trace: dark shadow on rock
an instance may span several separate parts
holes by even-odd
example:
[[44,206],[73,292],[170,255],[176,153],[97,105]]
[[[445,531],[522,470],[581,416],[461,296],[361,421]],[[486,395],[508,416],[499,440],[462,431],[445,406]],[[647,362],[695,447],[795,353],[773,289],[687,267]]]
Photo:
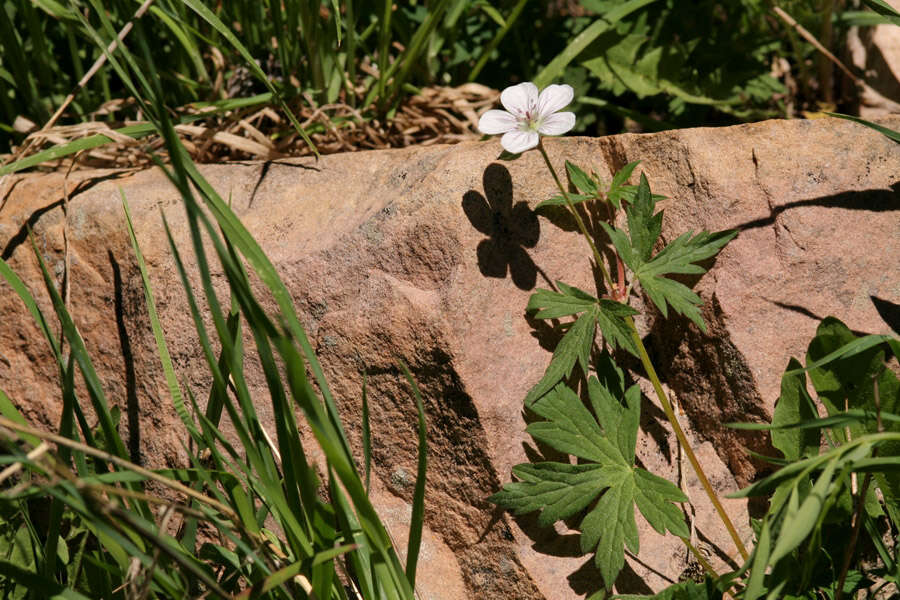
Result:
[[768,423],[770,418],[759,395],[754,376],[749,367],[746,359],[730,339],[720,304],[714,294],[711,298],[705,298],[701,313],[708,330],[704,333],[688,319],[670,310],[668,318],[657,318],[652,326],[650,338],[657,371],[662,381],[668,384],[680,402],[700,440],[710,441],[721,458],[733,473],[739,485],[744,485],[760,474],[771,470],[772,466],[746,454],[747,448],[764,455],[775,455],[767,432],[726,429],[723,423],[736,422]]
[[640,429],[652,437],[664,459],[670,464],[676,451],[670,446],[669,439],[668,419],[662,409],[655,402],[642,393],[641,398]]
[[[626,561],[616,580],[616,589],[619,594],[630,594],[653,595],[653,590],[649,587],[644,579],[634,571],[627,561]],[[628,557],[649,571],[662,578],[668,583],[672,584],[676,582],[645,563],[629,552]]]
[[130,340],[125,322],[125,308],[123,298],[123,284],[120,267],[112,252],[108,250],[108,256],[113,273],[115,317],[123,361],[126,389],[126,409],[128,417],[128,444],[130,460],[136,464],[142,464],[139,402],[136,391],[136,380],[133,355]]
[[559,321],[556,319],[536,319],[530,313],[525,313],[524,318],[532,330],[531,335],[538,343],[541,348],[548,352],[553,352],[564,335],[559,326]]
[[480,242],[476,250],[480,272],[487,277],[504,278],[509,274],[514,284],[520,289],[529,290],[535,287],[538,272],[538,268],[526,250],[535,247],[540,237],[540,226],[537,216],[523,200],[513,204],[512,178],[504,166],[494,163],[486,168],[483,175],[484,195],[474,190],[467,191],[462,200],[462,208],[473,227],[488,237]]
[[[29,229],[33,229],[35,225],[42,215],[53,210],[53,209],[64,205],[64,198],[60,198],[34,211],[25,221],[21,226],[18,232],[9,238],[0,256],[4,260],[9,260],[15,249],[27,239]],[[79,182],[68,194],[70,202],[78,195],[104,181],[116,179],[128,175],[131,171],[127,172],[114,173],[98,177],[93,177]]]
[[2,198],[0,198],[0,211],[2,211],[15,188],[26,178],[21,176],[11,181],[11,184],[7,188]]
[[893,68],[884,55],[880,47],[873,42],[874,28],[859,28],[861,41],[865,49],[865,66],[863,70],[866,73],[874,73],[878,76],[866,78],[866,84],[876,91],[885,98],[893,99],[900,97],[900,82],[893,74]]
[[900,211],[900,181],[891,185],[891,189],[878,189],[844,192],[832,195],[790,202],[774,208],[768,217],[758,219],[741,224],[735,227],[741,231],[773,225],[780,214],[791,209],[809,206],[816,206],[876,212]]
[[716,555],[718,559],[722,561],[734,570],[740,569],[740,565],[726,551],[712,541],[701,529],[697,528],[695,531],[698,537],[710,551]]
[[[274,165],[292,168],[319,172],[321,170],[317,167],[279,160],[268,160],[262,164],[259,175],[251,193],[248,203],[248,207],[252,206],[257,193],[263,181],[270,171],[272,166]],[[246,163],[249,165],[254,163]]]
[[884,322],[888,325],[895,334],[900,335],[900,305],[874,296],[870,296],[874,306]]
[[[766,300],[771,303],[784,309],[799,313],[817,322],[821,322],[825,317],[824,317],[813,312],[807,308],[799,305],[781,302],[764,298]],[[851,329],[851,332],[858,337],[863,337],[870,334],[868,333]],[[878,299],[872,296],[873,304]],[[876,304],[876,310],[879,309],[877,302]],[[885,318],[883,314],[881,318]],[[880,309],[878,314],[881,314]]]
[[589,597],[603,588],[603,581],[602,576],[594,561],[594,556],[590,555],[586,561],[576,570],[571,573],[567,578],[569,585],[574,592],[580,596]]

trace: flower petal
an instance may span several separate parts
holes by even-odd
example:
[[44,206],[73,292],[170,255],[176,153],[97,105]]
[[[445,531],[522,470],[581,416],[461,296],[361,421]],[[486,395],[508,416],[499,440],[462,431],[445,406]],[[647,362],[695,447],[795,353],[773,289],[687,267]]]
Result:
[[554,84],[547,87],[541,92],[538,101],[538,118],[545,118],[567,106],[573,100],[574,94],[573,88],[567,84],[558,85]]
[[538,99],[538,88],[532,82],[525,82],[506,88],[501,94],[501,102],[506,109],[516,117],[524,117],[525,113],[537,105]]
[[552,114],[543,119],[538,130],[540,134],[547,135],[560,135],[566,133],[574,127],[576,119],[574,113],[570,112],[561,112]]
[[478,124],[478,128],[483,134],[492,135],[505,133],[513,129],[517,126],[517,122],[514,116],[508,112],[501,110],[489,110],[480,117]]
[[513,154],[518,154],[537,146],[540,138],[537,132],[531,131],[525,131],[517,129],[508,132],[503,135],[501,139],[501,143],[505,150]]

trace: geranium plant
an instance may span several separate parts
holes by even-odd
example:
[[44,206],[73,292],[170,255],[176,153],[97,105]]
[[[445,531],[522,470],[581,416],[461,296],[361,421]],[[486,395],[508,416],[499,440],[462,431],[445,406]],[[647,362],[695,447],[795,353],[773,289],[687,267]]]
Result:
[[[872,414],[848,413],[833,400],[825,403],[829,413],[854,424],[857,435],[876,435],[865,442],[837,437],[838,449],[818,456],[819,429],[804,436],[784,431],[799,427],[825,427],[809,404],[800,403],[803,367],[793,362],[785,376],[785,393],[777,406],[773,440],[789,460],[802,460],[803,467],[786,468],[736,495],[766,494],[776,490],[771,511],[754,526],[759,540],[749,552],[703,471],[677,419],[633,320],[638,311],[629,304],[639,289],[665,319],[671,308],[705,331],[700,311],[701,298],[670,274],[704,274],[701,262],[715,256],[738,231],[684,233],[665,246],[659,245],[663,216],[645,174],[636,186],[628,183],[638,163],[629,163],[607,182],[566,160],[569,189],[555,171],[540,136],[563,134],[574,126],[574,114],[560,111],[574,98],[570,85],[552,85],[540,92],[532,82],[506,88],[500,98],[506,111],[490,110],[482,116],[479,127],[484,134],[502,134],[501,145],[510,154],[537,148],[560,192],[537,206],[560,206],[571,213],[602,276],[602,287],[596,295],[558,281],[555,290],[539,289],[531,297],[526,310],[536,319],[573,319],[560,326],[563,332],[544,375],[524,397],[525,408],[538,418],[525,429],[537,441],[575,459],[514,466],[515,479],[489,500],[517,514],[539,511],[538,523],[545,526],[564,519],[580,528],[582,552],[593,552],[604,583],[597,597],[606,597],[624,565],[625,551],[639,552],[635,507],[657,532],[678,535],[708,575],[704,583],[680,583],[660,594],[659,598],[782,597],[820,597],[824,588],[832,598],[861,585],[862,578],[846,564],[832,567],[831,584],[812,584],[815,560],[807,558],[805,578],[790,569],[805,545],[816,545],[832,501],[849,492],[844,505],[872,494],[868,475],[862,490],[844,487],[854,469],[878,470],[869,460],[877,451],[900,447],[897,436],[872,427]],[[692,544],[686,518],[678,504],[689,500],[676,485],[635,465],[635,450],[642,394],[638,385],[626,386],[624,373],[613,358],[624,351],[637,357],[685,454],[740,555],[732,558],[745,564],[739,571],[721,575]],[[839,340],[827,338],[832,354],[822,353],[805,368],[812,374],[868,350],[871,369],[884,362],[884,355],[871,355],[871,347],[889,342],[895,354],[900,353],[900,343],[884,336],[847,337],[843,329]],[[604,204],[607,220],[599,222],[606,238],[594,239],[576,205],[587,202]],[[890,410],[899,403],[895,376],[881,368],[875,384],[891,394]],[[900,477],[883,474],[882,497],[894,498]],[[885,571],[898,570],[887,549],[881,553]],[[868,399],[855,402],[879,414],[878,428],[885,414]],[[598,330],[604,344],[602,352],[593,351]],[[617,226],[617,216],[624,211],[626,227]],[[876,516],[877,499],[867,508]]]

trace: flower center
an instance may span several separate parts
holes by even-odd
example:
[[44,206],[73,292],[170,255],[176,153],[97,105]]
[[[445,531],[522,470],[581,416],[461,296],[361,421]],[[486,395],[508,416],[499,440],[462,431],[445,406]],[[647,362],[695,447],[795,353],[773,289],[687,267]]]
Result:
[[519,128],[522,131],[538,131],[540,125],[540,121],[536,105],[532,105],[527,110],[520,112],[519,117],[520,121]]

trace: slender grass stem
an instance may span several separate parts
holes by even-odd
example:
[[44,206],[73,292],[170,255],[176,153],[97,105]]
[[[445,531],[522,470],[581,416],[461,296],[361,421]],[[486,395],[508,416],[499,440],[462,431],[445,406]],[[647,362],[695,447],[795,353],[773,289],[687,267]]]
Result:
[[581,232],[591,249],[596,263],[601,270],[603,278],[608,290],[613,294],[616,289],[607,269],[603,258],[598,249],[583,220],[577,211],[567,191],[562,183],[550,161],[541,139],[537,147],[542,155],[551,174],[565,200],[570,211],[574,217]]
[[219,511],[234,522],[239,522],[238,515],[229,507],[174,480],[147,469],[114,455],[80,442],[14,422],[4,417],[0,417],[0,427],[16,432],[30,435],[55,444],[68,447],[72,449],[112,463],[124,469],[128,470],[206,504]]
[[631,336],[639,351],[639,356],[667,417],[678,440],[681,444],[689,461],[706,493],[731,537],[733,542],[745,561],[748,557],[748,553],[735,528],[699,463],[677,419],[672,407],[663,389],[660,381],[638,332],[632,317],[626,317],[626,322],[631,330]]

